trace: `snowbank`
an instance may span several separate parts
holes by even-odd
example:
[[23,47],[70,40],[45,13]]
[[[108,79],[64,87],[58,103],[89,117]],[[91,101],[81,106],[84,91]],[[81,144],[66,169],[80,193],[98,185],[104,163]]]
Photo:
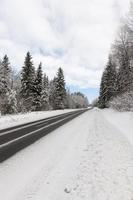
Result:
[[111,109],[105,109],[101,111],[105,118],[113,125],[117,127],[117,129],[118,129],[128,138],[129,142],[133,145],[133,112],[119,112],[115,110]]
[[133,111],[133,92],[131,91],[129,92],[125,92],[125,93],[114,98],[109,102],[109,107],[118,111]]
[[65,110],[61,110],[47,111],[33,112],[22,114],[10,115],[0,116],[0,129],[2,129],[18,125],[34,121],[41,119],[43,119],[49,117],[54,116],[65,113],[77,110],[75,109],[63,109]]

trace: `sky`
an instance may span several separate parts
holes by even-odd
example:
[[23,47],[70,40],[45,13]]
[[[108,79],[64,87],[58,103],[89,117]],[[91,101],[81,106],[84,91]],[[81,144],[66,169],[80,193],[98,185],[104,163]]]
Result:
[[9,56],[11,65],[19,71],[23,64],[27,50],[31,52],[35,66],[38,66],[40,60],[43,64],[43,69],[51,79],[56,73],[56,72],[59,67],[63,68],[67,85],[71,91],[81,91],[86,95],[90,101],[98,96],[100,80],[108,58],[109,51],[114,39],[122,16],[123,16],[127,13],[129,6],[129,0],[0,0],[0,55],[1,59],[6,53]]

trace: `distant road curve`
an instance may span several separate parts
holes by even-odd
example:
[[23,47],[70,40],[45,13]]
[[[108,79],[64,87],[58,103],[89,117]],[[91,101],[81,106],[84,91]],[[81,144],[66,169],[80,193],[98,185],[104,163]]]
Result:
[[59,127],[73,119],[78,116],[91,109],[90,107],[89,109],[85,109],[74,111],[67,113],[51,117],[43,119],[28,123],[5,129],[1,130],[0,131],[0,162],[2,162],[4,161],[19,151],[33,143],[37,140],[51,132]]

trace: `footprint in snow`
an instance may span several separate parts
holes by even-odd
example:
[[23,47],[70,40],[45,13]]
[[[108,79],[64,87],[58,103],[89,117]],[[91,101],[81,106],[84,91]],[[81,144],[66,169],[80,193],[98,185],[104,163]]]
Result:
[[66,189],[65,187],[64,192],[69,193],[71,192],[71,190],[67,188]]

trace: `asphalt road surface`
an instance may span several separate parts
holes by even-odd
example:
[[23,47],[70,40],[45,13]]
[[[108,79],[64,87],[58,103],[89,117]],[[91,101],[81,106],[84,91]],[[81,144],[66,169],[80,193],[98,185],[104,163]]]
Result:
[[89,109],[82,109],[84,110],[80,110],[67,113],[55,116],[28,123],[5,129],[1,130],[0,131],[0,162],[2,162],[4,161],[13,155],[27,146],[33,143],[37,140],[46,135],[57,128],[68,122],[78,116],[87,111]]

